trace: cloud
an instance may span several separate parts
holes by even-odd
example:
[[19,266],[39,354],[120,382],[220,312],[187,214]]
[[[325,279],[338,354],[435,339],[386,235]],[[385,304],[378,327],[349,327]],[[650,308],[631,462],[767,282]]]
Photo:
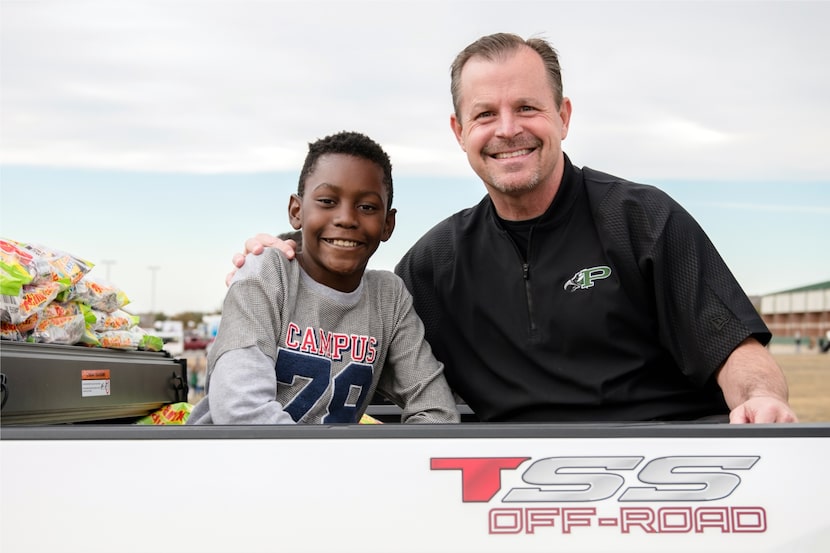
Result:
[[718,130],[706,127],[699,122],[680,118],[668,118],[659,120],[645,126],[642,132],[651,136],[657,140],[674,140],[684,145],[711,144],[719,144],[734,139],[728,134]]
[[309,141],[344,128],[364,131],[391,148],[398,171],[426,175],[463,175],[470,171],[449,130],[449,65],[457,50],[482,34],[502,30],[549,38],[561,53],[567,93],[576,106],[567,150],[577,162],[643,178],[710,175],[713,170],[734,178],[768,177],[825,178],[830,174],[830,161],[823,151],[830,138],[830,84],[824,56],[830,44],[822,23],[830,18],[830,3],[570,2],[445,2],[143,1],[118,2],[89,0],[74,2],[4,2],[2,24],[2,163],[197,173],[280,171],[295,169]]
[[[309,141],[346,128],[365,132],[383,144],[393,159],[401,211],[395,237],[372,258],[374,265],[390,269],[409,245],[438,220],[479,200],[485,193],[450,131],[449,66],[456,52],[481,35],[501,31],[548,38],[560,53],[566,92],[575,109],[565,148],[572,161],[645,183],[681,182],[671,190],[696,212],[748,291],[787,288],[793,275],[826,275],[827,262],[805,236],[823,236],[827,211],[824,186],[830,179],[830,72],[825,61],[830,47],[830,2],[569,1],[423,0],[415,1],[121,0],[3,0],[0,22],[0,145],[2,226],[11,238],[38,241],[98,260],[117,260],[111,271],[140,311],[150,305],[150,266],[160,266],[158,300],[169,311],[219,307],[231,255],[255,232],[285,230],[285,198],[292,190]],[[33,189],[39,201],[53,203],[56,216],[33,218],[29,209]],[[789,258],[769,263],[769,243]],[[796,191],[795,182],[819,183]]]
[[734,202],[703,202],[699,204],[720,209],[750,211],[773,213],[806,214],[817,215],[830,214],[830,206],[788,205],[756,204],[754,203]]

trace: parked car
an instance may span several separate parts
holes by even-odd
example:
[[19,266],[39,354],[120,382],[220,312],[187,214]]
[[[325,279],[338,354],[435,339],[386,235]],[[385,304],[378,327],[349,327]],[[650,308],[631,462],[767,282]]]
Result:
[[208,338],[195,335],[191,335],[185,338],[184,345],[184,350],[204,350],[213,342],[214,338]]

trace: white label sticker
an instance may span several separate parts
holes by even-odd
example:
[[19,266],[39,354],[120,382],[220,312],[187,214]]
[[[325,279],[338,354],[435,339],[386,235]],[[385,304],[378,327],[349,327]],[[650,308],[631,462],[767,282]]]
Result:
[[110,379],[104,380],[82,380],[82,397],[103,396],[110,396]]

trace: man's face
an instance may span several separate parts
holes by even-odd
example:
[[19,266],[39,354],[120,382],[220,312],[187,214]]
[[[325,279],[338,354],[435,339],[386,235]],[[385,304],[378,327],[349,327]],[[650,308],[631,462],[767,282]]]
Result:
[[466,153],[471,166],[491,192],[515,196],[544,185],[557,186],[561,178],[563,156],[560,142],[566,137],[571,110],[570,102],[566,97],[558,107],[542,61],[536,52],[529,48],[522,48],[503,60],[490,61],[478,56],[471,58],[464,66],[460,77],[459,116],[451,115],[451,125],[458,141]]

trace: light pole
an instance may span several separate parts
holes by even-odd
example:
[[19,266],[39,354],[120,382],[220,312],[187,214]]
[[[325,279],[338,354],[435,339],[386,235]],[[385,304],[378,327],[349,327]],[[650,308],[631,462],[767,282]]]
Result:
[[149,266],[148,268],[151,272],[151,312],[155,321],[155,316],[156,312],[155,308],[156,280],[156,272],[161,268],[158,266]]
[[111,282],[110,273],[110,269],[111,265],[115,264],[115,260],[110,260],[106,259],[101,261],[102,264],[106,266],[106,279],[108,284],[112,284]]

